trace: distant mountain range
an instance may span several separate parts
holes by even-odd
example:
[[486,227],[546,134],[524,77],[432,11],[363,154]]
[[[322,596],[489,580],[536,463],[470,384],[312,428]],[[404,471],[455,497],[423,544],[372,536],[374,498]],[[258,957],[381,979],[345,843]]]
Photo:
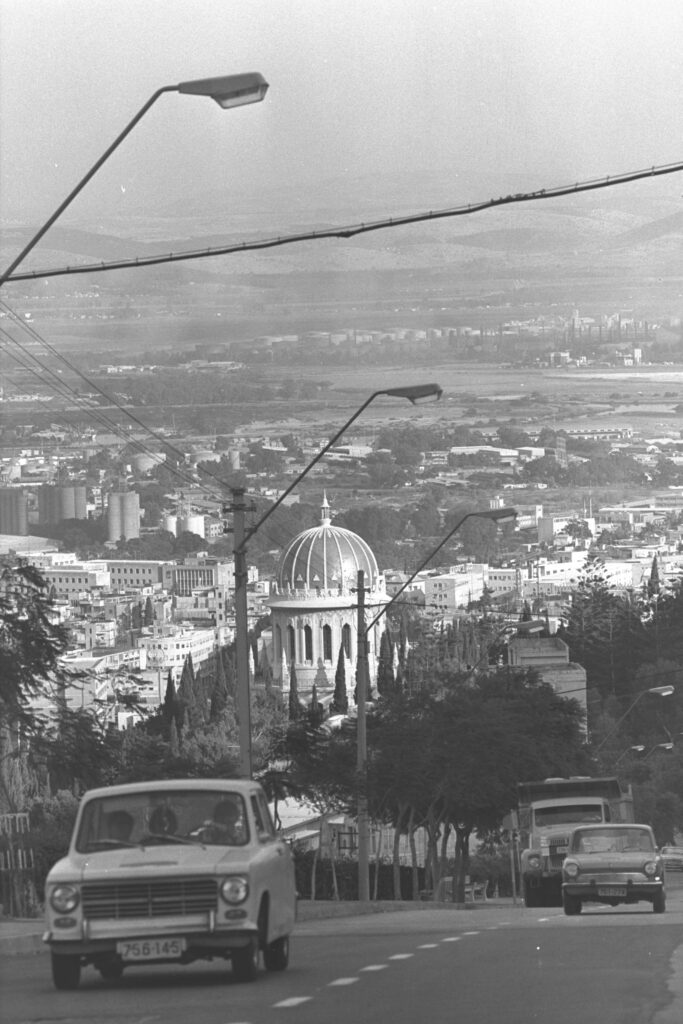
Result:
[[[680,180],[674,175],[573,196],[518,203],[475,213],[381,230],[350,239],[301,242],[263,251],[180,264],[187,279],[243,276],[247,274],[291,280],[291,275],[418,273],[423,291],[431,273],[471,276],[471,271],[498,284],[509,279],[543,282],[544,295],[550,293],[553,277],[562,288],[568,279],[594,281],[619,274],[637,299],[639,287],[653,280],[670,282],[667,304],[679,302],[683,286],[683,206]],[[475,186],[454,176],[429,174],[322,180],[308,193],[286,185],[240,193],[215,190],[168,203],[159,202],[98,219],[98,225],[57,223],[41,242],[26,265],[40,268],[201,249],[442,209],[540,188],[540,182],[503,175],[484,176]],[[6,226],[2,234],[3,262],[7,262],[36,227],[16,223]]]

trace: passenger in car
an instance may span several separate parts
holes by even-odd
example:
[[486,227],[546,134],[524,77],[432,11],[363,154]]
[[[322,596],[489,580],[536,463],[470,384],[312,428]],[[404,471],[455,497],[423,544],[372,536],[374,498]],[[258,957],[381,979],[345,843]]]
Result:
[[233,799],[222,799],[214,809],[212,820],[206,823],[202,836],[204,841],[211,842],[225,843],[231,845],[241,844],[244,840],[244,835],[242,829],[238,823],[240,818],[240,811]]

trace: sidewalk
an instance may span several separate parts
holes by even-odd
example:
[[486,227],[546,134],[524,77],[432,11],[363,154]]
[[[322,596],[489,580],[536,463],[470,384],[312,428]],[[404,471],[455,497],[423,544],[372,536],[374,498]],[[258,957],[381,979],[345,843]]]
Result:
[[[301,922],[379,913],[410,911],[449,910],[477,910],[489,907],[512,905],[512,899],[501,898],[462,905],[450,903],[399,901],[381,901],[365,903],[354,901],[318,901],[300,900],[298,904],[297,920]],[[0,918],[0,956],[6,956],[39,953],[48,949],[42,940],[45,926],[43,919],[22,919]]]

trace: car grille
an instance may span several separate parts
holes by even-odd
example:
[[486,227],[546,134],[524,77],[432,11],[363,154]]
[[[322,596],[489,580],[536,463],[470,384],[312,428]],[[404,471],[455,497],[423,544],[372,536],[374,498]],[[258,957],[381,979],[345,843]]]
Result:
[[562,836],[554,836],[549,841],[549,850],[550,866],[555,869],[561,869],[563,862],[565,858],[569,839],[567,834]]
[[87,883],[83,887],[82,896],[84,916],[89,919],[103,919],[150,918],[207,913],[215,909],[217,897],[217,884],[214,878],[173,878],[148,881]]

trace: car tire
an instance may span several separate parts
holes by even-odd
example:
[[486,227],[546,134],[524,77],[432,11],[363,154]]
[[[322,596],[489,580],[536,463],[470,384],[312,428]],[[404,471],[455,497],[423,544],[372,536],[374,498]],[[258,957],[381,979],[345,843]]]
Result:
[[563,905],[565,916],[575,916],[580,914],[582,909],[582,904],[580,898],[571,895],[563,894]]
[[289,959],[289,938],[285,936],[272,942],[265,947],[263,952],[264,964],[265,968],[270,971],[280,971],[284,970],[288,967]]
[[665,912],[666,908],[666,897],[664,891],[659,891],[653,898],[653,912],[660,914]]
[[541,892],[540,888],[531,888],[525,885],[524,892],[524,903],[527,908],[535,908],[541,906]]
[[69,955],[58,955],[52,952],[51,957],[52,976],[55,988],[61,991],[69,991],[77,989],[79,984],[81,969],[81,962],[79,956]]
[[231,955],[233,976],[237,982],[244,983],[254,981],[258,972],[259,952],[258,943],[256,938],[250,940],[249,945],[234,950]]

